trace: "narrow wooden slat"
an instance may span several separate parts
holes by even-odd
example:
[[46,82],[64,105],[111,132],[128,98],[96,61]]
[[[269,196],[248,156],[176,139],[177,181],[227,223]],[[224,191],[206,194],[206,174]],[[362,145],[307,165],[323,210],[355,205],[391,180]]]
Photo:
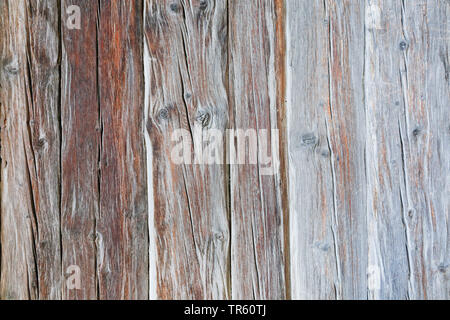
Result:
[[328,135],[327,139],[331,150],[331,184],[333,195],[333,218],[332,227],[337,267],[336,298],[341,299],[367,299],[367,235],[366,212],[365,140],[366,136],[364,102],[363,77],[364,56],[361,51],[364,46],[364,33],[365,3],[358,1],[327,1],[329,32],[329,68],[330,90],[326,124]]
[[[175,164],[172,157],[172,150],[178,140],[173,141],[173,135],[176,129],[184,129],[190,140],[195,139],[195,134],[214,128],[224,133],[228,118],[227,111],[227,96],[225,88],[226,67],[227,13],[225,1],[146,1],[145,11],[145,32],[147,51],[145,58],[146,68],[147,104],[147,150],[151,168],[148,179],[152,181],[152,190],[150,223],[151,261],[151,298],[166,299],[221,299],[229,297],[228,277],[229,273],[229,225],[227,213],[226,186],[226,168],[223,164],[205,165]],[[192,144],[198,149],[201,143],[197,140]]]
[[333,169],[327,124],[328,118],[327,114],[330,107],[329,55],[330,43],[327,5],[321,0],[314,1],[304,0],[288,0],[286,4],[287,90],[286,98],[287,102],[289,171],[290,227],[292,299],[335,299],[337,294],[335,287],[338,283],[336,245],[333,233],[334,221]]
[[450,33],[449,17],[450,13],[450,4],[446,1],[427,1],[422,0],[413,2],[403,1],[401,10],[402,36],[400,47],[403,51],[401,68],[399,74],[403,96],[400,106],[404,108],[404,118],[401,122],[400,136],[403,153],[402,167],[405,175],[405,188],[402,192],[403,216],[406,232],[409,267],[409,279],[408,294],[411,299],[448,299],[450,293],[449,268],[450,249],[449,216],[449,208],[450,204],[448,200],[450,175],[449,164],[449,146],[450,142],[448,121],[450,117],[449,102],[450,95],[449,76],[449,58],[448,41]]
[[33,164],[30,168],[34,168],[32,183],[33,198],[36,215],[36,233],[35,243],[36,249],[39,295],[39,299],[61,299],[61,283],[62,279],[61,262],[60,207],[60,129],[59,112],[60,94],[59,90],[60,76],[59,62],[60,44],[59,16],[61,11],[57,0],[45,1],[28,1],[26,22],[28,39],[27,47],[31,102],[29,106],[29,121],[31,140],[31,153],[29,162]]
[[374,299],[404,299],[408,297],[408,262],[407,241],[404,222],[404,210],[403,195],[405,191],[404,179],[401,128],[405,118],[405,111],[403,104],[400,73],[402,69],[403,52],[400,44],[402,40],[402,7],[401,2],[384,1],[366,1],[366,10],[365,79],[364,77],[365,93],[367,136],[366,145],[368,208],[367,212],[368,226],[368,282],[369,298]]
[[[99,215],[99,194],[100,182],[99,178],[100,144],[100,137],[101,131],[98,89],[97,36],[98,2],[80,0],[72,1],[63,0],[62,5],[62,14],[63,18],[62,31],[61,101],[61,125],[62,129],[61,164],[61,222],[62,244],[62,266],[64,274],[71,265],[80,267],[81,286],[79,290],[70,289],[64,282],[62,299],[95,299],[98,295],[97,262],[97,246],[102,253],[104,243],[101,238],[96,236],[96,222]],[[69,29],[67,23],[67,8],[72,5],[77,5],[81,11],[81,29]],[[101,256],[98,262],[101,266],[103,257]]]
[[99,299],[148,299],[148,230],[147,189],[144,144],[144,110],[143,106],[144,86],[142,54],[142,3],[138,1],[123,1],[100,1],[100,10],[98,30],[99,62],[99,88],[101,117],[100,184],[100,212],[96,224],[98,239],[97,258],[99,277]]
[[[38,266],[36,243],[39,238],[37,231],[37,210],[32,186],[36,183],[37,164],[33,158],[32,135],[30,120],[33,109],[32,103],[30,61],[27,52],[27,5],[25,1],[0,1],[1,87],[1,184],[1,266],[0,299],[37,299],[39,295]],[[43,51],[44,55],[52,52]]]
[[[270,167],[262,164],[250,164],[248,158],[246,164],[232,165],[230,171],[231,223],[231,279],[233,299],[284,299],[287,295],[285,273],[284,230],[280,175],[279,168],[275,168],[274,174],[266,174],[262,171]],[[274,1],[229,1],[229,49],[230,55],[229,78],[230,106],[230,129],[254,129],[258,133],[264,129],[269,131],[266,141],[258,140],[257,151],[266,143],[269,157],[280,153],[279,146],[276,142],[279,137],[272,136],[271,129],[277,129],[278,125],[276,104],[279,100],[277,93],[276,63],[277,43],[275,37],[277,30],[276,6]],[[230,144],[237,149],[236,139],[230,138]]]

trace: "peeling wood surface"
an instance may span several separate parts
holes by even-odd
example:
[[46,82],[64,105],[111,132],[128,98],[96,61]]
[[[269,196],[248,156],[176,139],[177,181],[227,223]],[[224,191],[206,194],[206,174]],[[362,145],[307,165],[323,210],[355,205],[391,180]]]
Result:
[[[0,299],[446,299],[450,299],[450,201],[450,104],[449,71],[450,3],[445,0],[260,0],[256,1],[195,0],[93,1],[71,0],[0,0],[0,144],[1,148],[0,201]],[[258,164],[230,164],[231,151],[241,145],[237,137],[229,134],[230,129],[269,130],[257,140]],[[174,163],[174,145],[181,140],[195,156],[210,146],[201,139],[213,133],[223,147],[213,163]],[[80,7],[80,30],[71,28],[67,22],[69,6]],[[77,290],[68,285],[73,267],[79,268],[80,286]],[[280,160],[269,175],[265,156]],[[244,155],[251,159],[251,145]]]

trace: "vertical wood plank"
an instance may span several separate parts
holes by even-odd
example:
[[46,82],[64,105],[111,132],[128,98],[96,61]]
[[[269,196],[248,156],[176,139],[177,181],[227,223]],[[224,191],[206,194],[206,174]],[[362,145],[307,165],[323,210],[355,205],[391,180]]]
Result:
[[144,92],[142,36],[142,1],[100,1],[98,32],[99,86],[101,125],[100,160],[100,211],[96,223],[98,241],[97,256],[99,283],[99,299],[147,299],[149,291],[148,272],[148,227],[147,190],[144,143]]
[[406,230],[409,271],[410,271],[408,292],[410,299],[445,299],[449,297],[449,250],[450,237],[448,223],[449,205],[448,196],[450,176],[449,163],[449,100],[450,96],[449,83],[449,41],[450,27],[449,23],[450,5],[447,1],[419,1],[413,2],[402,1],[402,23],[403,39],[400,46],[403,50],[403,57],[400,75],[403,95],[404,119],[401,124],[400,134],[403,152],[403,168],[405,176],[405,189],[401,196],[404,207],[404,221]]
[[336,299],[335,287],[338,283],[336,251],[333,232],[334,223],[333,166],[327,128],[327,113],[330,107],[329,88],[329,46],[330,42],[327,6],[322,0],[313,1],[303,0],[288,0],[286,4],[287,90],[286,98],[287,102],[289,169],[290,229],[292,299]]
[[36,230],[35,247],[37,263],[39,299],[60,299],[62,275],[61,268],[61,261],[60,206],[60,123],[59,118],[60,90],[60,71],[59,67],[60,57],[60,32],[59,28],[60,16],[60,9],[57,0],[47,1],[27,1],[26,31],[28,39],[27,52],[30,98],[29,111],[28,115],[31,145],[29,162],[34,173],[30,174],[33,200],[36,217]]
[[367,236],[366,211],[365,141],[366,136],[363,79],[364,55],[362,54],[364,46],[364,33],[365,3],[358,1],[328,1],[327,6],[329,17],[329,75],[330,81],[329,108],[327,114],[327,122],[328,139],[331,151],[332,183],[334,207],[332,228],[335,244],[338,280],[336,284],[336,295],[338,299],[367,299]]
[[36,210],[32,188],[36,180],[36,165],[33,158],[32,141],[32,135],[30,127],[30,114],[33,110],[30,80],[30,61],[27,52],[27,4],[23,1],[1,1],[0,5],[1,75],[1,168],[1,261],[0,298],[5,299],[35,299],[39,298],[38,266],[36,244],[38,238]]
[[291,178],[290,182],[291,256],[292,261],[293,297],[302,298],[366,299],[367,295],[367,251],[365,161],[364,155],[365,141],[365,119],[363,83],[364,49],[364,3],[356,1],[325,1],[322,8],[320,3],[300,2],[288,1],[287,22],[288,78],[287,82],[289,153]]
[[[28,276],[29,287],[28,292],[29,298],[52,299],[60,299],[61,269],[59,217],[60,219],[59,164],[60,136],[59,125],[59,9],[57,1],[40,2],[31,1],[24,3],[24,11],[18,10],[13,4],[9,8],[10,25],[4,27],[6,40],[3,45],[3,83],[11,85],[10,89],[13,95],[4,95],[4,120],[7,124],[4,141],[11,147],[4,150],[9,153],[5,158],[5,170],[8,162],[18,160],[14,165],[18,174],[9,181],[13,184],[3,190],[19,190],[27,198],[25,207],[31,206],[24,211],[17,207],[17,211],[9,212],[15,215],[14,220],[25,218],[29,223],[29,242],[25,247],[31,247],[34,263],[28,266],[33,269],[33,274]],[[5,254],[4,261],[8,261],[14,269],[19,264],[23,263],[22,258],[8,256],[9,251],[15,252],[16,245],[5,234],[6,240],[3,246]],[[17,194],[3,198],[9,203],[3,203],[7,209],[18,205],[14,199],[21,196]],[[4,275],[4,284],[22,276],[7,271]],[[8,136],[9,124],[17,126],[17,130],[23,130],[21,134]],[[26,160],[23,168],[18,167],[22,156]],[[8,13],[2,10],[4,22],[8,21]],[[22,95],[21,101],[10,99],[15,95]],[[15,43],[10,49],[14,55],[9,55],[7,45]],[[25,227],[23,225],[11,226],[4,224],[5,228]],[[4,294],[8,298],[14,297],[13,291]],[[21,83],[12,83],[21,76]],[[15,28],[14,33],[9,33],[10,28]],[[5,10],[9,4],[5,3]],[[23,123],[16,123],[20,119]]]
[[405,231],[404,201],[402,197],[405,193],[401,128],[405,118],[401,86],[401,78],[403,54],[402,47],[402,2],[382,1],[366,1],[366,17],[365,76],[364,80],[365,92],[367,136],[366,145],[367,187],[368,261],[368,290],[370,299],[406,299],[408,295],[408,280],[409,276],[407,244],[407,235]]
[[229,233],[226,192],[226,167],[222,164],[209,165],[175,164],[172,158],[172,151],[176,141],[172,138],[176,129],[184,129],[193,148],[199,149],[203,144],[195,139],[196,134],[211,129],[216,129],[223,133],[228,120],[227,109],[227,96],[225,88],[226,66],[227,11],[225,1],[147,1],[145,12],[145,31],[147,50],[145,61],[146,65],[148,151],[153,166],[148,175],[153,183],[153,210],[150,223],[150,241],[155,243],[150,276],[153,281],[150,298],[167,299],[221,299],[229,297],[228,273]]
[[[81,273],[81,288],[77,290],[71,290],[63,283],[63,299],[94,299],[98,298],[97,248],[103,244],[101,238],[97,237],[96,228],[96,222],[99,216],[99,194],[100,182],[99,177],[100,135],[101,131],[97,74],[98,70],[98,33],[98,1],[62,0],[62,16],[65,22],[67,17],[67,8],[72,5],[77,5],[81,10],[81,29],[69,29],[66,23],[62,24],[61,108],[62,143],[61,156],[61,197],[62,267],[64,273],[71,266],[79,266]],[[99,256],[99,265],[103,262]],[[102,253],[103,247],[98,250]]]
[[[284,299],[287,295],[285,275],[284,230],[279,167],[274,169],[274,174],[265,175],[262,171],[268,167],[260,163],[250,165],[249,160],[244,164],[232,165],[230,171],[231,223],[232,236],[231,241],[232,299]],[[280,149],[277,143],[278,136],[274,137],[270,132],[278,127],[277,112],[277,91],[276,64],[277,43],[275,38],[277,23],[275,1],[229,1],[229,8],[229,50],[230,56],[229,79],[231,129],[256,130],[257,134],[262,130],[268,130],[266,141],[259,139],[257,148],[260,152],[263,144],[267,145],[268,155],[273,157],[276,153],[279,160]],[[231,137],[229,141],[233,148],[238,149],[235,137]]]

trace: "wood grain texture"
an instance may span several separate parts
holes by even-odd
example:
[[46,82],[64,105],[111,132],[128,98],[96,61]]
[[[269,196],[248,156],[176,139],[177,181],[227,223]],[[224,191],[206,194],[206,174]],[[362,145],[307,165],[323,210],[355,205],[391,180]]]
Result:
[[67,8],[71,5],[78,5],[81,10],[81,30],[68,28],[66,23],[62,23],[61,108],[61,205],[62,267],[64,273],[71,265],[80,267],[81,283],[81,290],[71,290],[64,284],[62,299],[94,299],[98,298],[97,249],[102,244],[101,239],[97,236],[96,223],[99,216],[100,200],[99,166],[101,129],[100,116],[100,104],[98,90],[98,59],[97,54],[98,36],[97,32],[99,7],[97,1],[79,1],[62,1],[62,15],[66,17]]
[[151,278],[155,280],[152,298],[165,299],[223,299],[229,297],[229,243],[230,235],[227,206],[226,167],[220,164],[208,165],[187,164],[177,165],[170,158],[174,146],[173,135],[176,129],[183,129],[189,133],[190,144],[197,149],[201,147],[202,142],[195,139],[195,133],[213,128],[224,132],[228,121],[227,96],[225,85],[227,53],[227,20],[226,1],[184,1],[180,2],[160,1],[146,1],[145,18],[145,37],[148,50],[146,79],[148,83],[147,128],[151,144],[147,152],[151,152],[152,166],[149,179],[153,180],[153,192],[154,210],[150,228],[153,232],[149,240],[156,243]]
[[288,49],[288,79],[289,149],[292,166],[290,170],[292,179],[290,183],[291,207],[291,231],[293,298],[308,298],[366,299],[367,294],[366,276],[367,258],[366,198],[364,145],[365,137],[365,123],[363,77],[364,55],[360,53],[364,45],[364,4],[358,1],[334,1],[316,2],[313,8],[306,8],[310,3],[289,1],[287,11]]
[[333,166],[327,124],[329,119],[327,116],[330,105],[329,53],[330,49],[329,28],[329,13],[323,1],[287,1],[286,15],[287,81],[287,102],[289,170],[290,227],[292,297],[298,299],[336,299],[335,287],[338,280],[336,250],[334,236],[334,211]]
[[1,76],[1,156],[2,160],[1,167],[1,242],[2,246],[1,265],[1,279],[0,294],[3,299],[37,299],[39,295],[36,241],[38,239],[36,209],[33,197],[33,186],[36,181],[36,163],[33,158],[32,141],[32,132],[30,128],[30,115],[33,110],[32,102],[30,64],[29,57],[27,53],[28,39],[26,31],[27,7],[24,1],[1,1],[0,5],[1,19],[1,61],[2,65]]
[[97,238],[97,255],[99,299],[147,299],[149,291],[148,272],[148,222],[146,168],[145,152],[143,143],[144,121],[144,86],[142,38],[142,3],[138,1],[127,1],[100,1],[98,23],[98,62],[100,109],[100,178],[99,182],[100,202],[100,212],[96,220]]
[[449,152],[449,99],[450,95],[449,76],[449,32],[450,3],[446,1],[416,1],[412,3],[402,1],[402,33],[406,46],[401,42],[400,47],[403,51],[400,73],[404,113],[405,117],[400,123],[400,131],[403,154],[403,164],[405,189],[402,193],[402,198],[407,244],[409,275],[408,296],[412,299],[448,299],[450,292],[448,271],[450,249],[448,245],[450,241],[449,227]]
[[[7,42],[4,42],[2,58],[4,69],[2,83],[8,83],[10,93],[3,97],[6,128],[4,141],[11,147],[5,149],[5,171],[8,167],[8,162],[17,168],[24,159],[22,171],[10,172],[9,186],[4,189],[6,199],[22,195],[25,202],[3,216],[8,221],[16,221],[20,224],[28,225],[28,231],[20,238],[27,239],[22,253],[30,252],[32,260],[25,260],[25,269],[17,271],[13,264],[6,272],[6,279],[12,279],[11,275],[21,278],[16,272],[27,272],[28,289],[24,292],[24,287],[16,291],[11,288],[3,288],[6,296],[20,298],[26,293],[30,298],[51,299],[60,299],[61,269],[59,215],[60,192],[59,159],[60,138],[59,129],[59,45],[58,37],[59,19],[59,10],[57,1],[40,2],[36,0],[22,3],[3,3],[3,10],[9,9],[9,28],[5,25],[5,38],[17,45],[9,48],[13,52],[8,52]],[[2,233],[6,243],[17,240],[12,233]],[[12,209],[19,204],[8,201],[7,207]],[[4,223],[5,230],[16,227]],[[5,249],[3,257],[8,262],[8,253]],[[7,134],[10,129],[12,134]]]
[[[230,171],[231,223],[232,236],[231,241],[232,299],[284,299],[287,295],[285,273],[285,255],[284,230],[280,175],[279,168],[274,167],[274,174],[267,175],[261,172],[268,167],[260,162],[251,165],[248,160],[245,164],[231,165]],[[263,129],[269,131],[266,141],[258,137],[258,151],[274,158],[274,154],[279,154],[279,135],[273,136],[270,130],[278,128],[277,103],[276,61],[277,45],[275,38],[277,24],[276,17],[276,7],[274,1],[230,1],[229,6],[229,40],[230,64],[229,68],[230,112],[230,128],[243,130],[254,129],[258,135]],[[237,150],[239,141],[231,138],[230,144]],[[267,144],[267,149],[261,146]]]
[[[44,300],[84,299],[450,299],[450,121],[450,54],[450,2],[446,0],[61,0],[0,0],[0,299]],[[232,152],[255,133],[256,145],[244,148],[245,163],[232,163]],[[81,29],[70,28],[68,7],[80,7]],[[80,267],[81,287],[76,290],[67,285],[73,265]],[[176,147],[182,141],[191,161],[176,164]],[[213,143],[221,145],[214,156],[200,160],[198,155]],[[251,151],[256,151],[256,164],[251,162]],[[239,128],[244,136],[231,135]]]

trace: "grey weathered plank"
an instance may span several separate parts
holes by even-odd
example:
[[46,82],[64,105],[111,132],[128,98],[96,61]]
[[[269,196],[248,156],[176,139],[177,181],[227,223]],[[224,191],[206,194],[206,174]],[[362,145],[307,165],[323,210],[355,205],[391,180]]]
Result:
[[[209,165],[175,164],[172,158],[172,151],[174,146],[173,135],[177,129],[184,129],[188,134],[187,142],[191,143],[195,133],[214,128],[224,132],[228,120],[227,109],[227,94],[225,88],[226,62],[227,14],[225,1],[188,1],[176,2],[147,0],[145,12],[145,33],[147,52],[145,57],[146,69],[146,97],[147,145],[150,188],[153,192],[150,196],[151,213],[149,218],[151,247],[150,254],[150,272],[151,298],[166,299],[204,299],[209,298],[221,299],[229,297],[229,228],[226,193],[226,167],[222,164]],[[199,141],[194,141],[194,148],[200,148]]]
[[[271,166],[260,163],[251,165],[248,159],[245,164],[231,165],[230,172],[231,240],[231,282],[233,299],[285,299],[288,294],[286,287],[284,221],[282,203],[280,173],[279,168],[275,167],[272,174],[265,175],[262,171]],[[278,24],[276,12],[280,13],[281,2],[265,1],[229,1],[229,49],[230,57],[229,73],[230,129],[254,129],[258,134],[262,129],[269,130],[268,138],[258,140],[258,151],[264,150],[261,145],[267,145],[264,155],[280,157],[280,148],[275,137],[269,131],[278,128],[277,103],[281,100],[276,96],[280,91],[277,85],[277,54],[281,53],[275,38]],[[231,137],[228,142],[237,150],[239,141]]]
[[400,46],[403,50],[400,73],[402,93],[401,105],[404,109],[404,118],[400,123],[400,137],[403,151],[404,189],[402,193],[403,213],[406,232],[409,269],[409,277],[408,294],[410,299],[448,299],[450,294],[449,269],[450,248],[449,217],[449,192],[450,172],[449,135],[450,103],[449,68],[450,2],[435,0],[430,1],[418,0],[413,2],[403,1],[401,10],[403,42]]
[[[72,266],[80,267],[81,285],[80,290],[72,290],[64,282],[62,299],[94,299],[98,298],[97,247],[102,252],[101,239],[96,236],[96,221],[99,216],[99,208],[100,204],[99,191],[100,184],[99,180],[100,138],[101,130],[98,87],[98,67],[97,56],[98,36],[97,32],[98,16],[98,2],[80,0],[72,1],[63,0],[61,9],[64,21],[62,25],[61,96],[61,231],[62,266],[64,274]],[[81,29],[69,29],[65,21],[67,9],[71,5],[78,5],[81,10]]]
[[404,205],[403,200],[404,188],[403,153],[401,134],[401,126],[405,118],[405,110],[403,104],[400,75],[403,69],[403,52],[400,44],[403,40],[402,23],[402,3],[390,1],[366,1],[366,17],[365,74],[364,78],[367,134],[366,148],[367,184],[368,263],[369,267],[369,277],[368,290],[370,299],[404,299],[408,297],[408,257],[404,219]]
[[327,127],[328,118],[327,113],[330,107],[329,57],[330,41],[329,36],[328,11],[323,1],[293,1],[286,1],[287,90],[287,103],[289,167],[290,231],[292,299],[336,299],[337,263],[333,233],[334,213],[332,162]]
[[367,297],[366,273],[367,255],[365,161],[364,157],[365,139],[365,121],[363,84],[364,46],[364,3],[357,1],[328,1],[312,3],[312,10],[309,1],[288,1],[287,16],[287,97],[290,173],[291,271],[293,298],[316,298],[363,299]]

